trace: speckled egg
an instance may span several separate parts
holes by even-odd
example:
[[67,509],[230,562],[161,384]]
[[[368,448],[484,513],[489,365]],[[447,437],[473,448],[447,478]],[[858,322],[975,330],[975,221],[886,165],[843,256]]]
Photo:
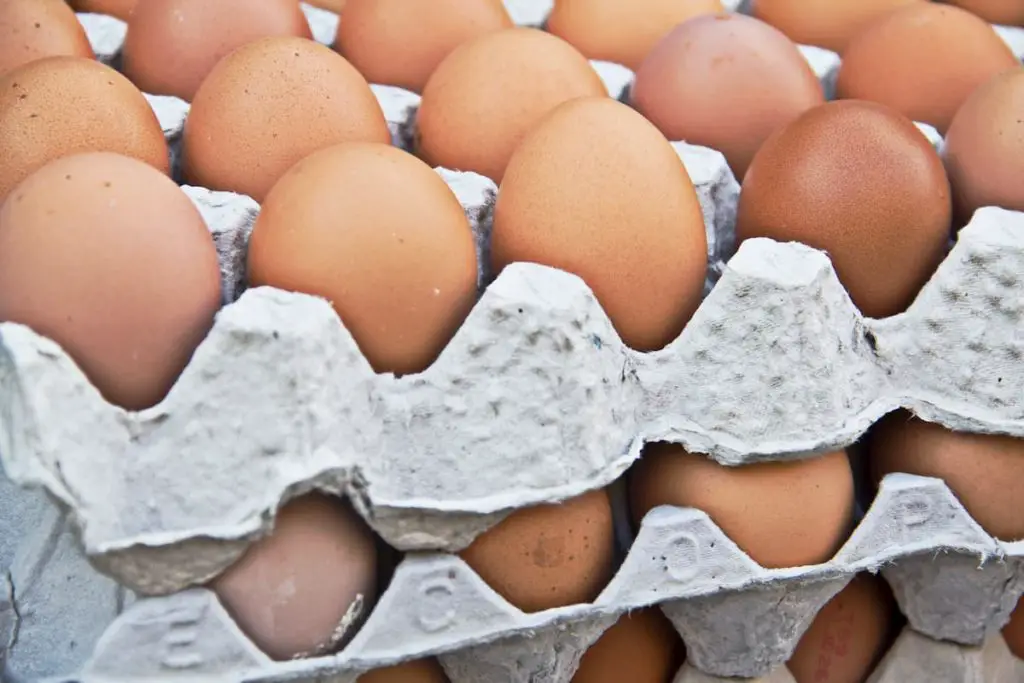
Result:
[[0,5],[0,76],[22,65],[43,57],[63,55],[94,59],[94,54],[84,30],[71,8],[62,0],[4,0]]

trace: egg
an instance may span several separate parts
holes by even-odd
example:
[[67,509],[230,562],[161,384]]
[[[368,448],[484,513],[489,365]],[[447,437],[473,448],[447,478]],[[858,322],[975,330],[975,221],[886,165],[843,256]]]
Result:
[[1013,612],[1009,621],[1002,630],[1002,635],[1008,647],[1013,655],[1019,659],[1024,660],[1024,596],[1018,602]]
[[416,119],[416,152],[429,164],[455,170],[476,172],[500,183],[511,154],[528,131],[559,104],[582,96],[607,96],[606,87],[586,59],[566,42],[543,31],[527,28],[515,28],[492,33],[462,44],[448,55],[434,71],[424,88]]
[[40,58],[59,55],[74,56],[92,59],[94,54],[84,30],[71,8],[62,0],[4,0],[0,5],[0,76],[20,66]]
[[845,51],[836,84],[838,98],[870,100],[884,104],[912,119],[932,125],[941,133],[945,132],[957,110],[973,90],[1001,71],[1018,66],[1019,62],[1009,47],[988,23],[957,7],[929,3],[916,3],[881,17],[855,36]]
[[355,683],[449,683],[449,679],[436,659],[428,658],[408,662],[388,667],[373,670],[361,675]]
[[765,236],[781,242],[796,241],[826,251],[840,279],[861,313],[879,319],[905,310],[944,257],[951,225],[950,187],[939,156],[925,136],[908,119],[881,105],[859,101],[838,101],[813,108],[769,138],[755,156],[742,183],[736,226],[738,240]]
[[377,553],[374,535],[353,510],[339,500],[313,492],[291,501],[278,510],[271,533],[252,544],[241,558],[213,581],[211,586],[226,609],[256,646],[273,659],[281,660],[322,655],[337,649],[353,633],[341,631],[353,608],[368,614],[376,598]]
[[1024,539],[1024,516],[1020,512],[1020,501],[1024,495],[1024,440],[1008,436],[963,433],[950,430],[941,425],[920,420],[903,411],[897,411],[882,419],[872,430],[870,440],[870,466],[876,482],[888,473],[899,472],[943,479],[975,521],[990,534],[1001,540],[1010,542]]
[[948,4],[954,5],[970,12],[990,23],[996,24],[1016,26],[1024,25],[1024,4],[1019,0],[943,0]]
[[605,489],[598,489],[557,504],[543,504],[514,511],[502,521],[478,536],[459,556],[496,592],[517,608],[527,613],[572,605],[592,602],[606,586],[613,574],[614,536],[610,499]]
[[703,454],[690,453],[678,445],[653,442],[645,447],[642,457],[631,471],[630,495],[634,521],[639,524],[648,511],[660,505],[695,508],[706,512],[714,523],[741,549],[764,568],[781,568],[818,564],[830,559],[846,539],[850,530],[854,504],[853,474],[845,451],[836,451],[794,461],[754,463],[740,466],[723,466]]
[[514,26],[501,0],[434,0],[428,3],[403,0],[348,0],[338,31],[335,48],[371,82],[401,87],[416,92],[422,91],[429,77],[444,58],[458,46],[475,38]]
[[330,301],[372,367],[379,372],[416,373],[430,365],[457,330],[475,302],[477,270],[475,244],[470,225],[457,198],[438,174],[408,153],[385,144],[348,143],[329,147],[306,158],[287,172],[267,196],[253,230],[248,249],[248,280],[252,286],[267,285],[321,296]]
[[679,25],[657,44],[639,68],[630,96],[634,106],[658,127],[667,138],[710,147],[723,153],[736,177],[741,180],[755,152],[769,135],[807,110],[825,101],[821,84],[796,45],[778,30],[761,21],[739,14],[717,14],[692,19]]
[[579,667],[570,683],[670,683],[683,663],[684,651],[681,641],[673,626],[656,605],[623,614],[582,656]]
[[292,37],[272,37],[249,43],[219,62],[196,94],[183,131],[183,174],[191,184],[248,195],[261,203],[274,183],[295,163],[315,151],[344,141],[389,143],[391,138],[383,113],[367,82],[349,63],[332,50],[313,41]]
[[138,0],[70,0],[71,7],[77,12],[103,14],[113,16],[122,20],[127,21]]
[[895,607],[893,597],[881,578],[875,575],[863,573],[857,575],[820,610],[798,643],[787,665],[797,683],[865,683],[892,642]]
[[1024,108],[1024,68],[1015,68],[1002,73],[976,89],[956,113],[948,130],[943,149],[943,157],[953,193],[953,201],[959,224],[966,224],[976,209],[986,206],[996,206],[1024,212],[1024,187],[1020,182],[1024,169],[1024,118],[1020,113]]
[[608,61],[637,69],[654,45],[679,24],[693,17],[725,11],[720,0],[633,0],[629,3],[618,0],[555,0],[553,8],[547,19],[546,28],[549,32],[567,41],[589,59]]
[[658,350],[677,337],[701,301],[706,267],[706,235],[701,208],[691,180],[674,149],[650,122],[626,105],[606,97],[578,99],[562,104],[531,131],[512,156],[500,187],[494,213],[490,260],[495,272],[516,261],[539,263],[574,273],[587,283],[625,343],[638,351]]
[[273,36],[293,36],[311,38],[310,28],[297,0],[146,0],[138,3],[130,15],[122,53],[124,73],[143,90],[152,94],[175,96],[190,102],[203,81],[221,59],[236,49],[258,39]]
[[220,273],[214,244],[202,218],[188,197],[166,175],[138,160],[105,151],[60,157],[37,170],[16,186],[0,209],[0,320],[21,323],[59,343],[108,401],[132,411],[152,406],[165,396],[208,331],[221,302]]
[[842,53],[853,37],[874,20],[907,5],[923,4],[929,0],[751,0],[751,11],[752,15],[778,28],[797,43],[817,46]]

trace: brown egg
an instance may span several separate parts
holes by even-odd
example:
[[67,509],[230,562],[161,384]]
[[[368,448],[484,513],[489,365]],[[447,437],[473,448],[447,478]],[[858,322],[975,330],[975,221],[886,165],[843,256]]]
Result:
[[880,105],[859,101],[840,101],[813,108],[769,138],[756,155],[744,179],[737,214],[737,238],[768,237],[780,242],[797,241],[827,252],[842,283],[861,312],[876,319],[904,311],[944,257],[951,223],[951,203],[948,182],[939,156],[926,138],[909,120]]
[[310,28],[297,0],[145,0],[137,5],[129,18],[122,55],[124,73],[144,91],[152,94],[173,95],[190,102],[203,81],[221,59],[236,49],[256,40],[271,36],[293,36],[312,38]]
[[183,172],[189,183],[248,195],[261,202],[277,180],[298,161],[317,150],[345,141],[390,143],[390,135],[384,115],[366,80],[346,61],[330,49],[312,41],[293,37],[275,37],[252,42],[232,53],[215,67],[196,95],[184,128]]
[[113,69],[93,60],[79,57],[59,56],[36,60],[0,77],[0,202],[13,186],[49,161],[65,155],[93,151],[109,151],[137,158],[165,173],[169,172],[169,154],[160,124],[144,96],[125,78]]
[[943,0],[948,4],[954,5],[970,12],[990,23],[996,24],[1016,26],[1024,25],[1024,4],[1019,0]]
[[969,513],[988,533],[1004,541],[1024,540],[1024,516],[1020,511],[1020,501],[1024,495],[1024,440],[1006,436],[955,432],[940,425],[915,418],[904,411],[897,411],[883,418],[872,430],[870,444],[870,463],[876,482],[888,473],[900,472],[943,479]]
[[430,365],[457,330],[475,302],[477,267],[474,238],[460,203],[439,175],[412,155],[385,144],[348,143],[321,150],[295,165],[270,191],[254,227],[248,250],[248,278],[251,285],[267,285],[321,296],[330,301],[375,371],[414,374]]
[[492,33],[463,44],[451,52],[435,70],[424,89],[417,117],[417,153],[430,165],[475,172],[500,182],[509,159],[526,132],[561,103],[583,96],[607,96],[606,88],[587,60],[566,42],[539,29],[515,28]]
[[243,632],[267,655],[278,660],[320,655],[336,650],[351,633],[337,633],[353,604],[361,603],[363,615],[368,614],[376,598],[377,551],[373,534],[353,510],[340,500],[313,492],[291,501],[278,510],[272,532],[249,547],[243,557],[212,582],[211,586]]
[[682,642],[671,623],[656,605],[624,614],[584,653],[578,670],[572,679],[573,683],[670,683],[683,663],[684,653]]
[[871,100],[887,105],[913,120],[928,123],[944,134],[957,110],[974,89],[1001,71],[1018,66],[1019,62],[1011,50],[990,25],[966,11],[955,7],[929,3],[914,3],[874,22],[852,40],[844,53],[836,84],[838,98]]
[[91,59],[95,57],[85,32],[71,8],[62,0],[3,0],[0,4],[0,76],[22,65],[44,57],[61,55],[81,57]]
[[1008,647],[1015,657],[1024,660],[1024,596],[1018,602],[1016,607],[1011,616],[1010,620],[1002,630],[1002,635]]
[[695,508],[706,512],[732,541],[764,568],[779,568],[818,564],[830,559],[848,537],[854,504],[853,477],[845,451],[837,451],[797,461],[758,463],[734,467],[722,466],[704,454],[692,454],[675,444],[653,443],[646,446],[642,458],[634,467],[631,477],[631,501],[634,520],[638,525],[649,510],[661,505]]
[[701,301],[706,267],[706,238],[701,208],[688,173],[673,148],[651,123],[627,106],[609,98],[586,98],[564,103],[534,128],[514,153],[500,187],[494,214],[491,254],[495,272],[516,261],[528,261],[555,267],[579,275],[590,287],[625,343],[639,351],[657,350],[676,338]]
[[864,683],[873,671],[893,640],[894,599],[884,581],[875,575],[861,573],[857,575],[821,609],[808,629],[801,638],[787,666],[797,683]]
[[69,0],[69,4],[77,12],[104,14],[113,16],[122,20],[127,21],[138,0]]
[[928,0],[752,0],[752,15],[778,28],[797,43],[818,46],[842,53],[853,37],[874,20],[906,5],[922,4]]
[[439,663],[434,658],[428,658],[370,671],[362,675],[357,679],[356,683],[450,683]]
[[221,302],[219,265],[210,233],[193,203],[169,178],[141,161],[111,153],[90,153],[63,157],[43,166],[18,185],[0,208],[0,320],[22,323],[59,343],[108,401],[132,411],[152,406],[165,396],[210,328]]
[[460,553],[461,558],[494,590],[514,606],[525,612],[537,612],[553,608],[592,602],[606,586],[613,573],[614,539],[611,505],[606,490],[598,489],[558,504],[540,505],[515,511],[501,522],[476,538],[472,544]]
[[943,151],[943,157],[953,193],[953,201],[959,224],[967,223],[977,208],[993,205],[1024,212],[1024,185],[1019,181],[1024,173],[1024,101],[1024,68],[1015,68],[1000,74],[975,90],[957,112],[948,130]]
[[633,0],[629,3],[618,0],[555,0],[554,8],[547,18],[546,29],[571,44],[589,59],[609,61],[637,69],[654,45],[679,24],[693,17],[725,11],[720,0]]
[[741,180],[754,154],[769,135],[807,110],[825,101],[821,84],[795,44],[778,30],[756,19],[738,14],[718,14],[692,19],[676,27],[654,48],[637,72],[631,95],[633,105],[659,128],[667,138],[710,147],[723,152],[735,176]]
[[346,58],[371,82],[397,86],[416,92],[422,91],[429,77],[444,58],[458,46],[475,38],[514,26],[501,0],[434,0],[430,2],[409,2],[405,0],[348,0],[345,9],[344,20],[340,22],[335,47]]

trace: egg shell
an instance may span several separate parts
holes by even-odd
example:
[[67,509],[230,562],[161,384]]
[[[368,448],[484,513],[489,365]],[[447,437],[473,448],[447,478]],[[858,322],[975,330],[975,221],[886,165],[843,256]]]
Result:
[[929,0],[751,0],[750,9],[752,15],[776,27],[797,43],[818,46],[842,53],[854,36],[876,19],[904,6],[924,3]]
[[377,551],[374,536],[355,512],[338,500],[314,493],[292,500],[279,510],[271,533],[250,546],[242,558],[214,580],[212,587],[240,627],[267,656],[280,660],[324,654],[336,648],[355,632],[352,627],[359,617],[368,613],[376,599]]
[[871,23],[851,41],[844,53],[836,84],[837,97],[845,99],[865,99],[885,104],[913,120],[931,124],[941,133],[945,133],[954,115],[973,90],[1000,72],[1019,65],[1019,61],[1005,42],[985,21],[957,7],[930,3],[915,3],[884,16]]
[[546,21],[546,30],[570,43],[588,59],[608,61],[636,70],[654,46],[677,25],[693,17],[725,11],[720,0],[634,0],[630,3],[616,0],[558,0]]
[[1024,4],[1018,0],[943,0],[948,4],[963,8],[990,23],[1013,26],[1024,26]]
[[765,568],[783,568],[817,564],[829,560],[847,538],[851,526],[854,504],[853,478],[846,452],[838,451],[792,462],[760,463],[731,467],[720,465],[704,455],[691,453],[674,444],[653,443],[647,445],[641,458],[631,471],[630,492],[634,522],[638,524],[651,509],[663,505],[696,508],[707,513],[723,532],[756,562]]
[[611,503],[606,490],[598,489],[556,504],[548,504],[518,509],[479,536],[459,555],[493,590],[523,612],[535,612],[593,601],[613,575],[614,539]]
[[725,155],[737,179],[741,180],[756,151],[769,135],[807,110],[825,101],[821,83],[795,44],[780,31],[761,21],[744,15],[723,13],[695,18],[676,27],[656,45],[638,70],[630,95],[633,105],[659,128],[669,140],[682,140],[719,150]]
[[12,187],[47,162],[65,155],[94,151],[110,151],[138,158],[164,173],[169,172],[169,153],[159,122],[144,96],[123,76],[111,68],[90,59],[67,56],[56,56],[33,61],[0,77],[0,202],[9,193]]
[[272,37],[250,42],[218,63],[195,96],[183,133],[183,174],[188,183],[248,195],[261,203],[275,182],[298,161],[317,150],[345,141],[390,143],[391,137],[383,112],[364,78],[345,60],[329,48],[299,37]]
[[671,623],[657,606],[624,613],[581,657],[579,668],[570,683],[669,683],[683,663],[684,653],[682,642]]
[[536,29],[514,28],[489,34],[463,44],[451,52],[435,70],[424,88],[416,120],[416,153],[432,166],[475,172],[500,182],[512,153],[529,130],[558,105],[578,97],[608,95],[604,85],[585,57],[560,38]]
[[330,301],[374,369],[379,372],[412,373],[424,370],[439,354],[466,317],[476,298],[477,265],[474,237],[460,203],[439,176],[419,159],[385,144],[351,143],[333,146],[311,155],[291,169],[275,186],[264,203],[250,239],[248,257],[248,278],[251,285],[266,285],[323,296]]
[[103,14],[115,17],[123,21],[127,21],[138,0],[69,0],[70,6],[77,12]]
[[190,201],[167,176],[140,161],[111,153],[91,153],[63,157],[44,166],[15,187],[0,209],[0,320],[23,323],[59,342],[108,400],[131,410],[154,405],[165,396],[207,332],[220,305],[220,277],[215,248],[201,216]]
[[430,76],[443,59],[461,44],[496,31],[513,27],[513,23],[500,0],[437,0],[427,3],[410,3],[405,0],[348,0],[343,20],[339,26],[335,48],[372,83],[397,86],[419,93],[423,89]]
[[91,59],[95,57],[86,33],[69,6],[62,0],[6,0],[0,4],[0,77],[14,69],[39,58],[61,55],[81,57]]
[[1020,660],[1024,660],[1024,596],[1018,602],[1016,607],[1013,612],[1009,621],[1002,630],[1001,634],[1011,652]]
[[898,411],[883,418],[872,430],[870,442],[870,465],[876,481],[890,472],[901,472],[943,479],[974,519],[990,534],[1003,541],[1024,540],[1024,516],[1020,511],[1019,502],[1024,494],[1024,440],[1007,436],[955,432],[940,425],[911,417],[905,411]]
[[163,0],[145,0],[136,6],[130,15],[122,53],[124,73],[143,90],[152,94],[173,95],[190,102],[203,81],[221,59],[236,49],[256,40],[272,36],[294,36],[312,39],[311,30],[297,0]]
[[609,98],[581,98],[561,105],[534,128],[515,151],[498,191],[491,240],[491,260],[495,273],[513,262],[526,261],[552,266],[579,275],[592,290],[625,342],[636,351],[660,349],[677,336],[700,303],[706,266],[707,241],[700,204],[688,173],[670,144],[653,125],[629,107]]
[[737,213],[737,238],[768,237],[780,241],[797,241],[826,251],[855,305],[868,317],[886,317],[905,310],[945,256],[952,214],[949,184],[940,158],[925,136],[907,119],[882,105],[860,101],[837,101],[813,108],[769,138],[757,153],[743,181]]
[[409,661],[405,663],[373,670],[363,674],[356,679],[356,683],[449,683],[449,680],[437,660],[432,658]]

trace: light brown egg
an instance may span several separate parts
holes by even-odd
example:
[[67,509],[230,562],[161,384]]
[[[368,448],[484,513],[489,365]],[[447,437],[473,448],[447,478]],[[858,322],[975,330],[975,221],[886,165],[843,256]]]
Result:
[[892,642],[895,604],[892,595],[882,579],[875,575],[862,573],[857,575],[821,609],[808,629],[801,638],[787,666],[797,683],[865,683]]
[[579,668],[570,681],[574,683],[670,683],[683,663],[684,653],[681,640],[671,623],[656,605],[623,614],[582,656]]
[[138,0],[69,0],[69,3],[76,12],[106,14],[127,21]]
[[913,120],[928,123],[944,134],[957,110],[974,89],[1001,71],[1020,65],[1015,55],[989,24],[960,8],[932,3],[915,3],[876,20],[854,38],[844,53],[836,84],[838,98],[869,100],[885,104]]
[[405,0],[348,0],[334,47],[372,83],[397,86],[416,92],[421,92],[430,76],[443,59],[460,45],[478,37],[514,26],[501,0],[433,0],[429,2],[409,2]]
[[0,76],[22,65],[44,57],[61,55],[81,57],[91,59],[95,56],[86,35],[73,10],[62,0],[4,0],[0,5]]
[[477,265],[474,238],[460,203],[440,176],[418,159],[397,148],[382,144],[348,143],[321,150],[296,164],[270,191],[254,227],[248,250],[248,280],[252,286],[265,285],[322,296],[330,301],[375,371],[414,374],[430,365],[458,329],[476,300]]
[[870,441],[870,465],[876,482],[888,473],[900,472],[943,479],[975,521],[990,534],[1003,541],[1024,540],[1024,515],[1020,511],[1020,502],[1024,493],[1024,440],[1006,436],[955,432],[940,425],[915,418],[904,411],[897,411],[882,419],[872,430]]
[[738,240],[767,236],[779,242],[796,241],[826,251],[855,305],[867,316],[880,318],[904,311],[944,257],[951,224],[950,190],[940,157],[922,133],[907,119],[881,105],[859,101],[839,101],[816,107],[774,134],[758,151],[743,181],[737,217]]
[[606,88],[587,60],[565,41],[537,29],[515,28],[492,33],[463,44],[450,53],[435,70],[424,89],[417,116],[416,153],[431,165],[478,173],[500,182],[509,159],[526,132],[561,103],[583,96],[607,96]]
[[956,113],[946,135],[943,157],[953,193],[953,201],[959,224],[968,222],[975,210],[984,206],[996,206],[1024,212],[1024,183],[1019,182],[1024,173],[1024,101],[1024,68],[1015,68],[1002,73],[976,89]]
[[211,188],[249,195],[261,203],[271,187],[295,163],[315,151],[344,141],[390,143],[390,135],[383,113],[367,82],[351,65],[331,49],[302,38],[276,37],[251,42],[218,63],[195,96],[184,130],[183,173],[189,182]]
[[797,461],[758,463],[733,467],[723,466],[703,454],[691,454],[676,444],[653,443],[646,446],[642,457],[631,472],[630,492],[634,521],[639,524],[648,511],[661,505],[695,508],[706,512],[732,541],[763,567],[778,568],[818,564],[831,558],[848,536],[854,505],[853,477],[846,452],[837,451]]
[[1010,620],[1002,630],[1002,635],[1008,647],[1015,657],[1024,660],[1024,596],[1018,602],[1016,607],[1011,616]]
[[501,184],[495,208],[491,249],[492,264],[496,273],[512,262],[525,261],[556,267],[580,276],[590,287],[625,343],[636,350],[657,350],[676,338],[701,301],[706,267],[706,238],[701,208],[688,173],[673,148],[650,122],[627,106],[609,98],[585,98],[565,103],[534,128],[514,153]]
[[408,662],[393,666],[372,670],[362,675],[357,679],[357,683],[449,683],[449,679],[436,659],[429,658]]
[[822,47],[842,53],[852,38],[872,21],[906,5],[924,4],[928,0],[752,0],[752,15],[778,28],[797,43]]
[[555,0],[554,7],[547,19],[546,28],[549,32],[566,40],[589,59],[608,61],[624,65],[635,71],[655,45],[677,25],[693,17],[725,11],[720,0],[633,0],[629,2],[618,0]]
[[361,602],[363,616],[369,613],[376,599],[377,550],[372,532],[348,505],[337,499],[314,493],[294,499],[278,510],[272,532],[250,546],[242,558],[214,580],[211,586],[243,632],[268,656],[281,660],[325,654],[336,649],[354,633],[338,634],[339,628],[353,604]]
[[0,320],[22,323],[59,343],[108,401],[132,411],[152,406],[165,396],[210,328],[221,302],[219,265],[210,233],[194,205],[170,178],[141,161],[111,153],[90,153],[63,157],[43,166],[15,187],[0,209]]
[[741,180],[754,154],[769,135],[807,110],[825,101],[821,84],[795,44],[778,30],[761,21],[739,14],[718,14],[691,19],[678,26],[656,45],[637,72],[631,95],[632,104],[659,128],[667,138],[710,147],[723,153],[736,177]]
[[221,59],[236,49],[256,40],[271,36],[292,36],[311,38],[310,28],[297,0],[145,0],[137,5],[130,15],[122,54],[124,73],[144,91],[152,94],[173,95],[190,102],[203,81]]
[[0,77],[0,202],[12,187],[47,162],[65,155],[93,151],[110,151],[137,158],[165,173],[169,173],[169,153],[161,127],[152,109],[142,94],[124,77],[114,70],[94,60],[79,57],[57,56],[33,61]]
[[957,6],[970,12],[990,23],[996,24],[1016,26],[1024,25],[1024,4],[1018,0],[943,0],[948,4]]
[[493,589],[511,604],[525,612],[537,612],[553,608],[592,602],[606,586],[613,573],[614,541],[611,505],[606,490],[598,489],[558,504],[540,505],[515,511],[498,524],[476,538],[472,544],[460,553],[461,558]]

